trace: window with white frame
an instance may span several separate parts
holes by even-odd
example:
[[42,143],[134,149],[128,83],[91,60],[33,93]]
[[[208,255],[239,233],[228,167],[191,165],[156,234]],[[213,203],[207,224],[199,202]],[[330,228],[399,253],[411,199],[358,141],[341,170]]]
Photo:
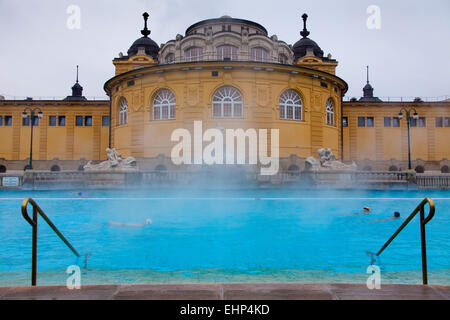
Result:
[[242,95],[239,90],[233,87],[229,86],[225,86],[220,88],[215,92],[213,96],[212,107],[212,116],[215,118],[243,118],[243,104]]
[[186,50],[185,51],[185,61],[188,62],[197,61],[201,61],[203,56],[203,48],[199,47],[191,47]]
[[160,89],[155,95],[153,102],[153,120],[171,120],[175,119],[176,98],[174,94],[171,90],[167,89]]
[[254,61],[264,62],[268,60],[268,55],[269,57],[267,50],[261,47],[256,47],[251,49],[251,59]]
[[280,111],[280,119],[287,120],[303,120],[302,111],[302,101],[300,95],[294,90],[290,89],[283,92],[280,97],[279,101]]
[[331,98],[327,100],[326,105],[326,124],[332,126],[334,126],[335,122],[335,118],[334,107],[332,99]]
[[128,116],[128,103],[126,99],[124,98],[122,98],[120,102],[119,111],[119,125],[122,125],[127,124]]
[[219,46],[216,48],[217,58],[219,60],[237,60],[238,58],[238,53],[237,55],[238,48],[234,46],[230,45],[221,45],[223,46]]

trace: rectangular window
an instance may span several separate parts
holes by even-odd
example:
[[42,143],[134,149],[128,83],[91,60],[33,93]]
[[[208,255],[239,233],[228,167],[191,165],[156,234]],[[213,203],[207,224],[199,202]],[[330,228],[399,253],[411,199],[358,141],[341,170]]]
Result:
[[0,126],[4,125],[3,124],[3,118],[4,117],[0,116]]
[[394,117],[393,119],[392,117],[392,126],[395,127],[400,127],[400,119],[398,117]]
[[[448,117],[446,117],[444,122],[444,126],[446,127],[450,127],[450,118]],[[6,116],[5,119],[6,121]]]
[[384,117],[384,127],[391,127],[391,119],[392,121],[391,117]]
[[33,126],[38,126],[39,124],[39,117],[38,116],[34,116],[33,121]]
[[85,126],[92,126],[92,116],[85,116],[85,120],[84,122]]
[[436,121],[436,125],[434,126],[439,127],[443,127],[443,117],[436,117],[435,119]]
[[374,117],[367,117],[367,127],[374,127]]
[[358,117],[358,127],[365,127],[365,117]]
[[64,116],[59,116],[58,119],[58,126],[65,126],[66,122],[66,117]]
[[109,116],[102,116],[102,126],[109,126],[110,124],[110,120]]
[[83,126],[83,116],[76,116],[76,126]]
[[29,126],[30,124],[30,116],[25,117],[27,118],[22,118],[22,125],[25,126]]
[[12,126],[12,116],[4,116],[4,125],[7,126]]
[[49,126],[56,126],[56,116],[49,116]]
[[342,120],[342,126],[344,127],[348,127],[348,117],[343,117]]
[[426,118],[424,117],[420,117],[419,120],[419,127],[426,127]]
[[417,127],[417,120],[412,117],[410,117],[410,127]]

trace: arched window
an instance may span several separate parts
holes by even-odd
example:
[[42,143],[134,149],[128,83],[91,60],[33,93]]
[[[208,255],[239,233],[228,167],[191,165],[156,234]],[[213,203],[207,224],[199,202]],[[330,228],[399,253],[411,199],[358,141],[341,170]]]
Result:
[[50,170],[50,171],[54,172],[58,172],[61,171],[60,167],[57,165],[53,165]]
[[422,166],[420,165],[415,168],[416,173],[423,173],[425,172],[425,168]]
[[267,50],[261,47],[256,47],[251,49],[251,58],[253,61],[257,61],[262,62],[268,61],[268,55],[269,57]]
[[326,121],[327,125],[334,126],[335,120],[334,122],[334,117],[335,113],[334,112],[334,108],[332,99],[328,99],[326,103]]
[[175,61],[175,57],[174,53],[171,53],[167,54],[165,59],[167,64],[173,63]]
[[445,165],[441,168],[441,173],[450,173],[450,170],[449,166]]
[[122,98],[120,102],[119,111],[119,125],[122,125],[127,124],[128,116],[128,103],[126,99],[124,98]]
[[280,97],[279,101],[280,107],[280,119],[289,120],[302,120],[302,101],[299,95],[295,90],[290,89],[283,92]]
[[223,60],[227,61],[232,60],[238,60],[238,56],[237,52],[238,48],[234,46],[230,45],[221,45],[223,46],[219,46],[216,48],[217,56],[217,60]]
[[214,118],[239,118],[243,117],[243,103],[242,96],[239,90],[233,87],[229,86],[219,88],[213,95],[212,112]]
[[185,51],[185,61],[188,62],[197,61],[201,61],[203,56],[203,48],[199,47],[191,47],[186,50]]
[[288,59],[286,55],[284,54],[280,54],[278,58],[278,62],[281,64],[287,64]]
[[176,98],[174,94],[171,90],[167,89],[160,89],[156,94],[153,101],[153,120],[171,120],[175,119]]

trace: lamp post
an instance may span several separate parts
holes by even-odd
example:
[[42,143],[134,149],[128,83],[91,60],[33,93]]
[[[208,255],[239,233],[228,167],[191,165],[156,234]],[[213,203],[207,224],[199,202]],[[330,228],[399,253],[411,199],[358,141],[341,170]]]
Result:
[[413,107],[408,108],[406,107],[402,107],[400,111],[398,117],[400,121],[403,117],[403,113],[404,111],[406,115],[408,134],[408,167],[410,171],[412,169],[411,158],[410,138],[410,131],[411,111],[414,111],[413,117],[415,121],[419,118],[416,109]]
[[36,116],[35,114],[37,111],[37,116],[38,118],[42,118],[43,114],[41,108],[37,107],[33,109],[30,107],[26,107],[23,112],[22,114],[22,118],[24,118],[24,119],[28,117],[28,115],[27,111],[30,111],[31,132],[30,147],[29,167],[29,170],[32,170],[32,156],[33,138],[33,132],[34,120]]

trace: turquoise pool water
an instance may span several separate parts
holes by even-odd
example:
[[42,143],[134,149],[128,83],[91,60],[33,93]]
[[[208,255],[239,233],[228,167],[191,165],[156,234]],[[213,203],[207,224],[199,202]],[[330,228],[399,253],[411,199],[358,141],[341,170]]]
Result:
[[[436,206],[436,215],[426,227],[429,276],[429,283],[450,284],[450,193],[445,191],[355,191],[255,190],[181,192],[161,189],[133,191],[82,191],[81,197],[77,193],[81,190],[40,192],[0,191],[0,286],[29,285],[31,265],[31,227],[23,218],[20,211],[21,202],[26,197],[32,197],[80,253],[91,253],[81,279],[82,284],[131,283],[220,282],[366,282],[370,258],[365,251],[376,252],[401,224],[403,220],[375,221],[392,216],[394,211],[399,211],[405,219],[425,196],[434,199]],[[417,217],[408,226],[382,255],[377,263],[381,268],[382,283],[421,283],[420,231]],[[77,259],[41,219],[38,240],[38,284],[66,285],[66,267],[75,264],[84,267],[83,259]],[[132,224],[142,224],[148,218],[153,223],[140,227],[110,225],[109,222]],[[370,215],[350,215],[361,211],[364,206],[371,207]]]

